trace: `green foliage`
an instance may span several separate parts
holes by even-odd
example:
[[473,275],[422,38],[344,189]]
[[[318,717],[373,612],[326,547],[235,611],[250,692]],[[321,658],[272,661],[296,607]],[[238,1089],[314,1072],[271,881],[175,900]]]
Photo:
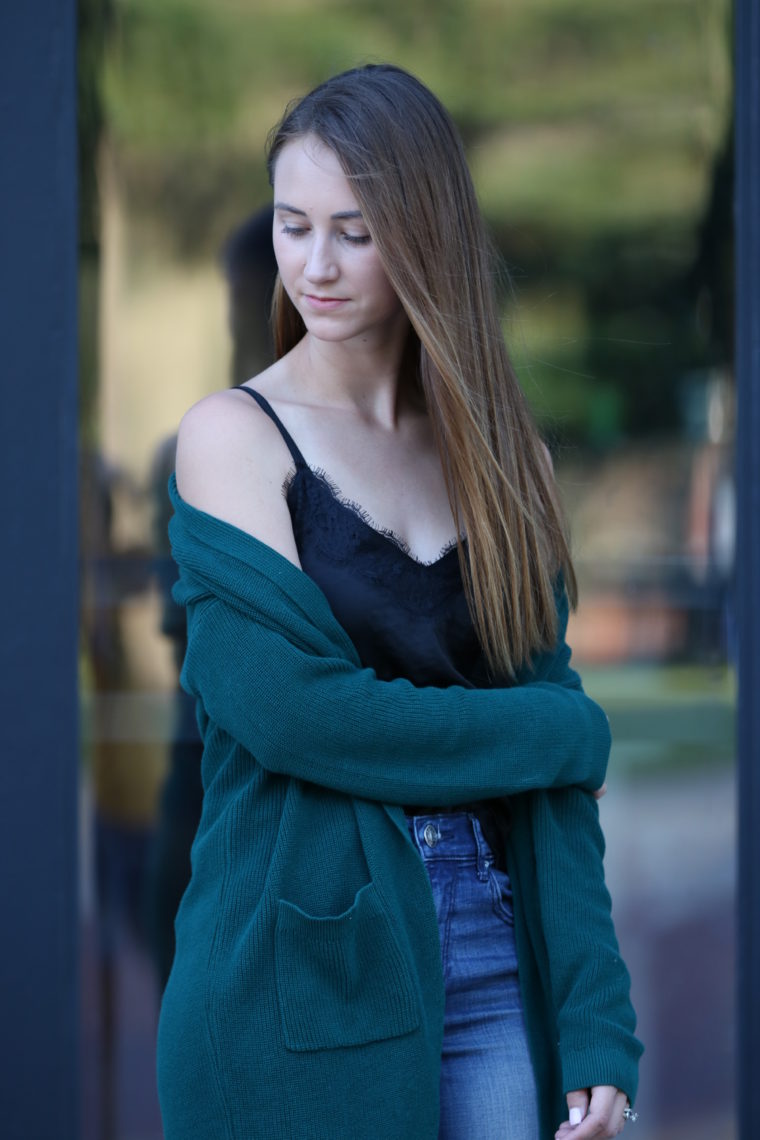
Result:
[[116,137],[144,149],[164,144],[180,148],[189,142],[202,143],[227,130],[234,113],[239,93],[233,68],[223,63],[235,46],[228,27],[216,17],[213,7],[187,4],[179,0],[132,0],[116,5],[117,19],[106,71],[109,124]]
[[[414,71],[438,93],[461,125],[485,214],[515,274],[527,344],[518,346],[518,365],[539,415],[567,435],[606,444],[625,432],[674,428],[678,372],[717,355],[711,331],[695,332],[696,293],[707,284],[716,296],[730,293],[730,256],[709,268],[703,221],[710,213],[717,160],[727,136],[730,101],[729,0],[479,0],[140,0],[109,0],[114,13],[104,61],[105,120],[126,191],[136,243],[133,256],[162,247],[192,258],[213,255],[226,231],[267,196],[262,154],[267,133],[288,100],[338,70],[363,62],[388,59]],[[730,193],[710,223],[718,249],[730,220]],[[576,296],[571,327],[550,298]],[[541,336],[532,324],[538,303],[543,328],[558,319],[564,330]]]
[[118,136],[145,145],[205,139],[208,130],[232,143],[239,137],[238,110],[247,107],[262,135],[271,123],[270,109],[341,68],[372,59],[390,59],[412,69],[431,85],[472,135],[503,128],[505,124],[558,123],[591,116],[630,129],[637,114],[645,131],[679,128],[683,120],[710,119],[702,128],[714,135],[725,112],[728,90],[726,28],[727,0],[529,0],[417,0],[345,0],[341,2],[212,0],[114,0],[116,21],[107,67],[110,122]]

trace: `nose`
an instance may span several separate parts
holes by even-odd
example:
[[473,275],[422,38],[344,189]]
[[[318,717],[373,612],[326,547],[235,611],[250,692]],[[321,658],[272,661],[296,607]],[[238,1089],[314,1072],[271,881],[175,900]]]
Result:
[[307,280],[315,282],[333,280],[338,275],[338,271],[333,254],[332,246],[328,236],[314,234],[310,242],[304,269],[304,275]]

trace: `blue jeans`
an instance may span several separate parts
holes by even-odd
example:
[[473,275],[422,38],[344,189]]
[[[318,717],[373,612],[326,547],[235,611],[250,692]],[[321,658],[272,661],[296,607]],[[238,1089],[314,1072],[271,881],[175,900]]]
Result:
[[440,1095],[441,1112],[439,1140],[467,1140],[474,1135],[480,1140],[538,1140],[539,1132],[536,1090],[524,1023],[518,978],[511,890],[508,875],[494,867],[494,857],[476,817],[464,812],[408,817],[410,832],[429,874],[438,917],[445,989],[445,1015]]

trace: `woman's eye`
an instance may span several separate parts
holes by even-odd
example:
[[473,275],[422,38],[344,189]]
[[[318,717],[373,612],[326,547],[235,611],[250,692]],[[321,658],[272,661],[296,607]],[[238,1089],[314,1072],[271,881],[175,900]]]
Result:
[[[295,238],[300,238],[305,236],[309,231],[309,227],[284,224],[281,231],[285,235]],[[342,233],[341,236],[344,241],[350,244],[361,246],[368,244],[371,240],[370,235],[361,235],[346,233]]]

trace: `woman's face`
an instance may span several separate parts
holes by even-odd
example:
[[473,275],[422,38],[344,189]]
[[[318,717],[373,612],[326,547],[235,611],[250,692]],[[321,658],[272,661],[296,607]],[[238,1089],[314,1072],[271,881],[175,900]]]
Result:
[[274,208],[273,241],[282,284],[311,334],[320,340],[340,342],[358,338],[364,341],[387,340],[390,334],[406,335],[407,321],[403,308],[388,280],[349,183],[334,153],[316,137],[308,134],[285,145],[277,157],[274,172]]

